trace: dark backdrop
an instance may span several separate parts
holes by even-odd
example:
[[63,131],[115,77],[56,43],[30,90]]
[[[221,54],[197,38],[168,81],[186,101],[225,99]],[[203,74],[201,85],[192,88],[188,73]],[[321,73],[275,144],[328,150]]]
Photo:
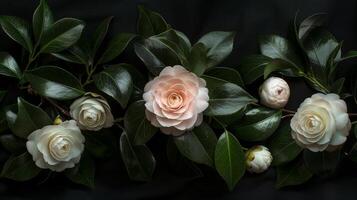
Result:
[[[300,16],[307,16],[319,12],[328,12],[329,29],[335,34],[338,40],[344,40],[344,51],[357,49],[357,22],[356,18],[357,4],[354,0],[246,0],[150,0],[145,1],[135,0],[49,0],[50,5],[56,17],[73,17],[85,20],[90,31],[104,18],[111,15],[115,17],[110,30],[110,36],[119,32],[135,32],[137,13],[136,6],[140,3],[162,14],[173,27],[186,33],[192,40],[196,40],[204,33],[215,30],[233,30],[238,32],[233,53],[223,64],[225,66],[236,67],[243,56],[253,53],[257,53],[257,39],[259,35],[275,33],[285,35],[291,20],[298,10]],[[163,198],[168,199],[208,199],[212,198],[227,199],[305,199],[357,199],[357,166],[347,161],[342,164],[335,176],[325,179],[316,178],[302,186],[278,190],[274,189],[275,174],[273,170],[259,176],[247,174],[240,182],[235,190],[231,193],[227,191],[223,181],[215,174],[209,171],[204,178],[193,179],[176,176],[169,172],[166,165],[159,161],[158,168],[151,183],[135,183],[129,181],[119,157],[109,161],[102,160],[97,162],[96,188],[91,190],[73,184],[60,176],[56,176],[43,183],[36,181],[25,183],[18,183],[4,180],[0,180],[0,199],[155,199]],[[30,20],[37,2],[29,0],[0,0],[0,14],[20,16]],[[312,93],[302,82],[290,82],[292,90],[292,97],[288,107],[296,110],[297,104]],[[1,32],[0,37],[0,51],[9,51],[14,55],[19,52],[19,47]],[[128,51],[119,61],[133,63],[141,65]],[[151,144],[159,155],[161,151],[159,145],[163,146],[162,138],[158,137]]]

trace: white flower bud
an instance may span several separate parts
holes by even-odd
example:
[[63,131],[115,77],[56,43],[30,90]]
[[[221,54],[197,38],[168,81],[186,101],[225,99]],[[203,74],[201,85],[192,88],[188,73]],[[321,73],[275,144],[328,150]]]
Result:
[[267,170],[271,164],[273,158],[268,148],[265,147],[261,145],[260,145],[250,148],[246,153],[246,163],[247,169],[249,172],[256,173],[261,173]]
[[268,107],[277,109],[282,108],[287,104],[290,94],[290,90],[289,86],[286,81],[280,78],[276,77],[270,77],[262,84],[259,90],[260,100],[261,104],[262,104]]
[[73,119],[77,121],[78,126],[83,130],[97,131],[103,128],[107,128],[112,126],[114,122],[113,116],[111,112],[111,109],[107,101],[101,96],[97,94],[93,93],[87,93],[82,97],[74,101],[70,107],[70,114]]

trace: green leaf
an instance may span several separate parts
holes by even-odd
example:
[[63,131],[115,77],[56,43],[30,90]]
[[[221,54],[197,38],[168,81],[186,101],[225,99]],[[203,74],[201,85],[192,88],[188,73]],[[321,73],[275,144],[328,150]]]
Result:
[[291,43],[286,39],[280,36],[274,35],[269,35],[260,38],[260,49],[262,54],[268,57],[275,59],[281,59],[289,63],[296,68],[297,71],[300,71],[301,61],[297,54],[295,49]]
[[7,76],[14,77],[20,79],[22,75],[21,72],[21,71],[15,59],[9,54],[5,52],[0,52],[0,74]]
[[304,160],[306,165],[312,173],[323,176],[328,175],[334,172],[336,169],[338,165],[340,160],[341,152],[338,150],[331,152],[324,151],[322,152],[312,152],[308,150],[304,150],[303,155]]
[[90,56],[89,58],[89,53],[84,50],[80,47],[76,45],[73,45],[66,50],[61,52],[56,53],[52,53],[52,55],[59,59],[69,62],[74,63],[86,65],[89,65],[91,61],[92,63]]
[[353,58],[356,58],[357,56],[357,51],[350,51],[348,52],[347,52],[345,56],[341,58],[336,60],[336,62],[339,62]]
[[142,6],[138,6],[139,14],[139,16],[137,24],[137,29],[138,33],[144,37],[149,37],[154,35],[159,34],[169,29],[169,26],[160,14],[157,13],[147,9],[146,8]]
[[1,135],[0,138],[0,143],[3,148],[7,151],[11,153],[16,154],[21,153],[26,151],[26,145],[25,141],[15,137],[13,134],[8,134],[4,135]]
[[91,44],[92,46],[92,57],[95,57],[95,55],[98,49],[102,43],[104,39],[107,34],[109,27],[110,24],[113,18],[113,16],[109,16],[111,17],[108,17],[101,22],[95,31],[93,36]]
[[27,152],[24,153],[18,156],[12,156],[7,160],[2,169],[1,176],[2,177],[17,181],[26,181],[31,179],[38,175],[40,173],[41,169],[36,166],[33,160],[31,155]]
[[253,55],[243,58],[242,62],[239,68],[239,70],[243,76],[244,81],[246,84],[250,84],[252,83],[260,77],[263,76],[264,72],[265,66],[269,64],[272,60],[271,58],[263,55]]
[[224,83],[222,84],[218,84],[214,87],[208,87],[209,93],[209,106],[204,113],[211,116],[216,116],[229,115],[237,112],[242,109],[247,105],[251,103],[256,101],[253,97],[240,87],[237,85],[230,83]]
[[77,42],[81,35],[84,28],[84,22],[80,20],[71,18],[64,18],[60,20],[51,25],[48,29],[43,35],[40,44],[40,53],[54,53],[62,51],[73,45],[73,44]]
[[289,63],[283,60],[279,59],[273,59],[269,64],[265,66],[264,73],[264,79],[268,78],[271,73],[278,71],[286,75],[293,76],[301,76],[301,73],[293,66]]
[[210,81],[215,81],[223,83],[233,83],[241,87],[245,86],[244,85],[244,83],[239,72],[232,68],[224,67],[215,67],[217,68],[212,68],[206,71],[204,77],[208,79],[209,77]]
[[204,44],[200,43],[196,43],[192,48],[190,54],[188,58],[188,65],[186,66],[189,70],[190,71],[194,73],[198,76],[200,76],[204,73],[207,68],[207,59],[206,55],[207,53],[207,49]]
[[102,55],[98,62],[100,64],[106,63],[112,60],[121,54],[125,49],[128,45],[136,36],[135,34],[127,33],[121,33],[117,35],[110,41],[108,46]]
[[288,186],[299,185],[309,180],[312,176],[313,175],[306,166],[303,161],[298,159],[298,160],[289,163],[285,165],[278,166],[277,169],[277,175],[276,188],[280,188]]
[[197,163],[204,164],[213,167],[214,165],[214,153],[217,140],[216,136],[212,129],[206,124],[202,123],[200,126],[196,127],[191,131],[178,137],[174,137],[174,141],[178,149],[181,153],[183,155],[189,159]]
[[41,0],[39,5],[36,9],[33,15],[33,19],[32,24],[33,22],[33,29],[34,35],[37,41],[41,39],[43,33],[46,32],[53,23],[53,16],[51,11],[47,3],[47,0]]
[[133,84],[131,76],[127,70],[124,68],[120,66],[123,65],[127,65],[125,64],[121,64],[117,65],[113,65],[109,67],[106,68],[98,74],[94,76],[94,80],[96,85],[98,89],[110,96],[114,98],[123,108],[125,108],[128,102],[130,97],[133,90]]
[[116,153],[117,145],[116,136],[111,129],[102,129],[99,131],[81,131],[83,132],[86,139],[85,142],[85,147],[86,149],[94,158],[105,159],[109,158]]
[[27,139],[28,135],[34,131],[48,125],[52,124],[52,120],[48,117],[47,113],[45,112],[40,108],[29,103],[23,99],[22,98],[18,98],[18,111],[16,119],[14,123],[9,122],[9,124],[10,128],[15,135],[21,138],[26,139]]
[[337,94],[341,94],[341,92],[342,92],[345,80],[345,78],[343,77],[341,78],[340,78],[336,80],[332,83],[332,86],[330,91],[333,93]]
[[12,16],[0,16],[0,23],[3,30],[9,37],[21,45],[28,51],[32,54],[33,48],[33,44],[31,38],[30,29],[30,25],[24,20],[20,18]]
[[254,108],[248,111],[240,122],[234,125],[230,128],[237,138],[247,141],[261,141],[266,139],[272,135],[278,127],[281,119],[282,113],[280,110],[273,110],[263,107],[257,107],[259,108]]
[[213,31],[215,32],[212,32],[208,33],[198,40],[198,43],[203,43],[208,50],[207,54],[208,60],[207,67],[211,67],[216,65],[223,61],[231,52],[233,48],[235,33],[236,32],[234,32]]
[[147,181],[151,180],[152,175],[155,169],[156,163],[155,159],[152,154],[150,150],[144,145],[133,146],[130,142],[125,132],[123,132],[120,138],[120,149],[122,158],[127,170],[129,176],[132,180],[139,181]]
[[[7,93],[7,91],[0,90],[0,102],[3,100]],[[0,110],[0,112],[1,112],[1,111]]]
[[128,138],[136,145],[140,145],[144,144],[149,141],[158,130],[159,129],[153,126],[152,126],[150,122],[146,119],[145,112],[145,102],[143,101],[139,101],[132,103],[128,108],[125,114],[124,119],[124,126],[127,133]]
[[67,100],[71,99],[76,98],[84,94],[84,92],[78,79],[67,71],[61,68],[54,66],[42,66],[35,69],[29,71],[25,74],[25,78],[29,81],[33,89],[41,95],[44,96],[60,100]]
[[166,149],[167,159],[170,166],[177,174],[181,175],[195,178],[196,177],[201,177],[204,175],[203,174],[199,167],[193,162],[182,155],[177,148],[177,146],[175,145],[173,137],[169,137],[167,141]]
[[233,190],[235,186],[245,173],[245,156],[242,148],[238,141],[232,134],[226,131],[219,137],[215,152],[215,162],[216,170],[225,181],[229,189],[229,190]]
[[94,162],[90,156],[86,153],[83,153],[80,162],[73,168],[67,169],[65,172],[66,177],[72,181],[72,182],[86,186],[93,189],[95,185],[94,183],[95,173],[95,166]]
[[300,39],[304,39],[307,34],[312,30],[318,27],[322,27],[325,23],[326,19],[326,14],[324,13],[318,13],[308,17],[302,21],[299,27],[298,32],[298,38]]
[[273,136],[269,141],[268,145],[271,153],[273,157],[272,165],[277,166],[291,161],[297,157],[300,153],[302,150],[302,148],[296,144],[295,140],[291,137],[291,130],[289,121],[285,121],[287,122],[282,122],[280,126],[277,130],[275,134]]

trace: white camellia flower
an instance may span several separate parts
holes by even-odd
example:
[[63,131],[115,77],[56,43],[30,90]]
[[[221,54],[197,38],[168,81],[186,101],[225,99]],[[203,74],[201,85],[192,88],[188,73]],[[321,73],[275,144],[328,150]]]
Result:
[[82,97],[76,100],[71,104],[70,109],[70,113],[71,117],[77,121],[78,125],[82,130],[86,130],[97,131],[103,128],[107,128],[113,126],[114,119],[112,114],[111,109],[107,101],[101,96],[97,94],[93,93],[87,93]]
[[271,164],[273,158],[268,148],[264,146],[260,145],[250,148],[246,153],[246,163],[247,169],[249,172],[256,173],[261,173],[267,170]]
[[290,94],[290,90],[289,86],[286,81],[280,78],[276,77],[270,77],[262,84],[259,90],[260,100],[261,104],[262,104],[268,107],[277,109],[282,108],[287,104]]
[[28,136],[28,140],[26,144],[27,150],[31,154],[36,165],[40,168],[60,172],[68,168],[72,168],[80,161],[81,155],[84,149],[84,145],[85,139],[77,125],[74,120],[69,120],[71,121],[66,121],[58,125],[49,125],[37,130],[33,132]]
[[300,106],[290,122],[292,136],[300,147],[306,148],[314,152],[324,151],[325,149],[332,151],[345,142],[349,133],[351,127],[351,123],[347,113],[347,107],[345,102],[339,98],[339,96],[335,94],[326,94],[317,93],[306,99],[304,101]]

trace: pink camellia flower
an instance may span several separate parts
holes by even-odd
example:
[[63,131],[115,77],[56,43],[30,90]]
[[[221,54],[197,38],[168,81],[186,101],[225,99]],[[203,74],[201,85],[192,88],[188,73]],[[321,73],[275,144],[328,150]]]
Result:
[[172,67],[170,66],[165,67],[158,76],[146,84],[144,90],[143,99],[145,100],[146,116],[153,126],[160,128],[163,133],[176,136],[180,135],[191,129],[195,126],[199,126],[202,122],[203,117],[202,113],[208,106],[208,99],[209,101],[208,91],[205,81],[194,74],[188,71],[184,67],[177,65]]

